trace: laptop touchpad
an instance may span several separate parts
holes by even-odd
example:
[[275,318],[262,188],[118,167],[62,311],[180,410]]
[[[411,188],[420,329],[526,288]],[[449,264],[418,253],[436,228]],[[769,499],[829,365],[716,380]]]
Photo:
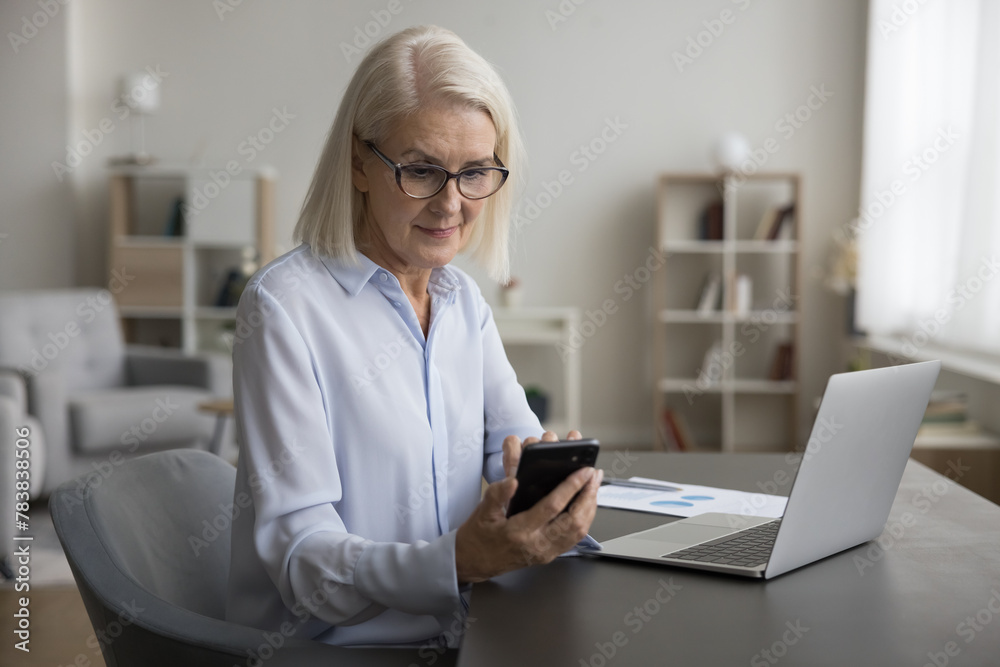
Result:
[[635,534],[632,538],[661,542],[678,543],[684,545],[692,545],[707,541],[730,534],[737,531],[731,528],[686,523],[682,520],[650,530]]

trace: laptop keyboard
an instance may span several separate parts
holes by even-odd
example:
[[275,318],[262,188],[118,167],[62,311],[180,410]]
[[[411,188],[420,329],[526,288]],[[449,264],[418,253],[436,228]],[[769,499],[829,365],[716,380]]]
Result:
[[751,567],[762,565],[768,561],[780,524],[780,519],[745,530],[662,556],[664,558],[727,565]]

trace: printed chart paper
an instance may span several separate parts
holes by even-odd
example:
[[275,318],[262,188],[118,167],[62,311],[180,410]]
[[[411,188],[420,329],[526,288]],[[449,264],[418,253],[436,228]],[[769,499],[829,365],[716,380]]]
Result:
[[662,514],[683,517],[690,517],[709,512],[731,513],[759,517],[777,518],[783,515],[787,499],[786,497],[760,493],[751,493],[734,490],[657,480],[639,477],[631,477],[630,482],[675,486],[679,491],[629,487],[610,484],[602,486],[598,493],[598,506]]

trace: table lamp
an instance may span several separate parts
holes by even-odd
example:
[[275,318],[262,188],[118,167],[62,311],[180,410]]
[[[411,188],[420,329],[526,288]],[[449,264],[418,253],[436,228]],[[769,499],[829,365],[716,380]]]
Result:
[[[150,164],[156,160],[145,152],[144,139],[144,116],[153,113],[159,108],[160,100],[159,81],[147,71],[128,73],[120,79],[119,88],[119,98],[130,110],[130,154],[125,156],[111,159],[112,164],[124,164],[145,165]],[[131,118],[134,114],[137,118],[137,122]],[[136,139],[136,131],[138,125],[138,141]],[[134,150],[137,142],[139,151]]]

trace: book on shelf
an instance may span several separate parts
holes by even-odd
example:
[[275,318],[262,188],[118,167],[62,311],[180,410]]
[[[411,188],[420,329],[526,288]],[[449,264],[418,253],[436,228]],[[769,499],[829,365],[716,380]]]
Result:
[[775,350],[775,354],[768,379],[775,381],[793,380],[795,371],[794,366],[794,348],[792,342],[785,342],[779,344]]
[[[723,354],[723,348],[722,341],[716,340],[706,352],[703,359],[703,364],[698,376],[698,382],[700,386],[716,386],[720,384],[725,367],[725,360]],[[713,368],[718,369],[718,372],[713,373]]]
[[966,393],[958,391],[939,390],[933,392],[927,406],[922,423],[927,424],[960,424],[968,421],[968,399]]
[[753,240],[767,240],[771,230],[780,216],[783,207],[773,206],[767,208],[764,212],[760,220],[753,236]]
[[171,204],[164,230],[164,235],[172,237],[184,236],[185,231],[185,221],[183,212],[184,208],[184,201],[183,197],[176,197]]
[[752,280],[750,276],[746,274],[735,273],[730,275],[727,290],[728,298],[727,309],[737,315],[741,317],[750,313],[752,306]]
[[721,276],[717,273],[711,272],[706,275],[696,307],[697,312],[702,315],[707,315],[713,312],[721,309],[722,297],[722,283]]
[[671,408],[667,407],[662,411],[658,425],[660,440],[666,451],[681,451],[678,435],[673,422],[673,412]]
[[776,240],[780,238],[786,238],[788,234],[782,235],[783,229],[791,229],[791,220],[794,215],[795,209],[794,202],[779,209],[778,213],[772,224],[767,236],[767,240]]
[[702,240],[722,240],[724,236],[724,213],[723,202],[719,200],[708,205],[704,210],[699,221],[699,232],[698,237]]
[[234,307],[238,305],[240,297],[248,281],[249,277],[244,275],[238,268],[233,268],[228,271],[219,288],[214,304],[215,307]]
[[660,430],[661,440],[668,451],[676,451],[680,452],[689,451],[695,448],[693,436],[683,415],[669,407],[665,407],[661,416]]

